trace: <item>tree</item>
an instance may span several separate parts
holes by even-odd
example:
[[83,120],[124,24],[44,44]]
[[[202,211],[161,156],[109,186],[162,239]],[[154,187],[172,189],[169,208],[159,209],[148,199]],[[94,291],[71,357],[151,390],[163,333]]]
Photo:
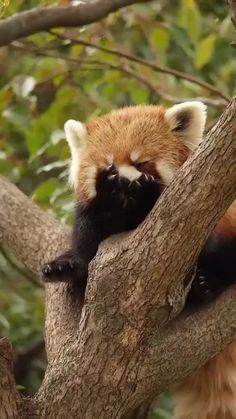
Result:
[[[134,232],[119,238],[109,238],[101,247],[91,266],[88,288],[84,305],[70,295],[64,284],[46,286],[46,347],[49,364],[42,384],[34,399],[22,399],[17,395],[12,373],[12,362],[10,346],[4,339],[1,343],[1,366],[0,395],[2,402],[0,406],[1,417],[16,417],[63,418],[68,416],[78,418],[120,418],[142,404],[146,405],[157,393],[185,376],[204,363],[209,357],[223,349],[235,336],[234,316],[236,309],[233,290],[206,310],[189,315],[182,311],[187,290],[184,280],[190,271],[196,257],[208,234],[235,197],[236,174],[234,169],[236,158],[235,141],[236,135],[235,112],[236,102],[233,98],[216,125],[209,131],[206,141],[163,195],[143,225]],[[0,238],[32,272],[37,273],[42,263],[65,249],[71,231],[41,209],[7,180],[0,177]],[[190,76],[191,79],[218,96],[217,107],[228,101],[227,97],[208,83]],[[15,44],[16,48],[28,50],[37,55],[48,53],[46,48],[29,44]],[[145,66],[154,66],[165,72],[169,69],[126,53],[129,60]],[[152,90],[149,80],[123,65],[121,72],[131,73]],[[21,19],[20,14],[1,23],[11,28],[12,19]],[[173,71],[175,76],[189,79],[189,74]],[[73,37],[66,38],[76,47],[78,43]],[[111,54],[122,55],[121,51],[110,51]],[[135,2],[120,2],[120,7]],[[110,46],[95,46],[109,51]],[[61,38],[65,35],[57,34],[52,37]],[[216,104],[216,99],[209,98],[210,102]],[[111,3],[99,1],[106,6]],[[105,8],[104,15],[111,11]],[[232,1],[232,11],[236,7]],[[42,129],[40,124],[35,131]]]

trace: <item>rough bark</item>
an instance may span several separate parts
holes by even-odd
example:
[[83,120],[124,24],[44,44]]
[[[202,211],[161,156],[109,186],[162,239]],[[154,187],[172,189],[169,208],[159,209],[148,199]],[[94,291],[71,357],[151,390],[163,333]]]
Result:
[[[182,308],[187,289],[183,286],[184,280],[207,236],[236,195],[236,99],[234,99],[191,161],[181,170],[175,180],[166,191],[142,226],[130,234],[110,239],[103,243],[91,267],[84,307],[71,297],[66,285],[49,284],[46,288],[46,339],[49,364],[44,380],[36,398],[39,418],[67,418],[120,418],[131,409],[153,398],[159,391],[181,379],[222,349],[235,338],[236,292],[233,288],[205,311],[188,315],[179,313]],[[5,179],[0,177],[0,238],[14,250],[16,254],[27,266],[36,271],[42,263],[67,247],[69,229],[63,227],[41,210]]]
[[18,397],[15,383],[13,377],[13,360],[14,356],[13,353],[12,348],[7,339],[4,338],[0,340],[0,419],[17,419],[17,403]]
[[95,22],[120,9],[136,3],[147,2],[151,0],[91,0],[89,1],[81,2],[78,6],[56,7],[40,8],[20,13],[1,21],[0,24],[0,46],[6,45],[13,41],[23,37],[28,36],[41,31],[45,31],[53,28],[62,27],[78,27]]

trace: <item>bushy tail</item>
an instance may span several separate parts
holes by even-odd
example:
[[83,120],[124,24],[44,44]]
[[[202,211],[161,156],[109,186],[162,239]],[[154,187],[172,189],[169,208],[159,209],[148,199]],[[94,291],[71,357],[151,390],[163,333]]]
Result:
[[174,399],[175,397],[175,406],[174,419],[236,419],[236,342],[233,342],[220,354],[208,361],[206,365],[175,388]]

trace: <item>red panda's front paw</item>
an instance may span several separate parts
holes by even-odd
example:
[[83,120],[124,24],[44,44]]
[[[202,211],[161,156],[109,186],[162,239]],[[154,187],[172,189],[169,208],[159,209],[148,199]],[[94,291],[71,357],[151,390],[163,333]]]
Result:
[[131,182],[129,186],[129,194],[135,199],[144,199],[148,198],[149,199],[153,198],[154,202],[159,197],[160,193],[160,185],[159,185],[157,180],[151,174],[143,173],[142,174],[138,179],[137,179]]
[[77,280],[86,279],[88,273],[86,268],[88,267],[74,259],[68,258],[58,258],[48,263],[43,266],[41,271],[42,275],[42,280],[45,282],[69,282],[73,280]]
[[204,272],[200,269],[198,269],[195,276],[189,293],[188,300],[189,304],[199,305],[210,302],[213,298],[214,294],[211,289],[210,280]]
[[102,198],[109,197],[111,193],[115,193],[119,191],[120,189],[120,178],[118,172],[115,167],[111,165],[100,173],[98,176],[96,183],[96,188],[98,196],[98,197]]
[[158,182],[156,180],[151,174],[146,173],[142,173],[142,175],[138,178],[137,182],[139,182],[139,184],[140,184],[142,188],[149,185],[153,185]]

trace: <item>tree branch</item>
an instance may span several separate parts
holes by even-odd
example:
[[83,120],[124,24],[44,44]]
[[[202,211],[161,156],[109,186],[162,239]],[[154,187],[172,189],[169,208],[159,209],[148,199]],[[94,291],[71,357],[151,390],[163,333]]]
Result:
[[0,417],[4,419],[18,419],[17,401],[18,399],[14,378],[13,367],[13,360],[14,356],[13,353],[12,348],[7,339],[3,338],[4,339],[0,339]]
[[18,188],[5,178],[0,175],[0,219],[0,241],[7,244],[21,262],[34,273],[38,274],[40,268],[45,261],[64,251],[69,242],[70,229],[57,222],[54,218],[41,209],[24,195]]
[[98,21],[109,14],[127,6],[142,2],[144,3],[151,0],[91,0],[89,1],[81,1],[79,5],[75,6],[39,8],[17,14],[0,22],[0,46],[6,45],[13,41],[22,37],[28,36],[41,31],[45,31],[52,28],[63,27],[78,27]]
[[[33,54],[36,56],[40,56],[56,58],[61,59],[70,63],[74,65],[77,65],[74,69],[74,71],[78,71],[78,65],[79,63],[79,70],[94,71],[107,69],[120,72],[136,80],[141,84],[149,89],[153,93],[157,96],[163,97],[163,95],[150,81],[132,71],[128,68],[102,61],[97,60],[85,59],[81,58],[74,59],[70,57],[61,56],[58,54],[53,53],[47,50],[42,49],[35,47],[31,47],[17,41],[12,43],[11,47],[22,50],[28,53]],[[83,68],[85,63],[88,67]],[[67,71],[70,72],[71,70]],[[222,107],[222,101],[221,104]]]
[[189,81],[189,82],[200,86],[215,94],[224,99],[226,103],[229,102],[230,98],[226,96],[218,89],[214,86],[187,73],[177,70],[170,68],[164,67],[150,61],[144,59],[135,55],[129,54],[126,52],[122,51],[101,46],[95,43],[82,40],[79,40],[69,37],[51,31],[49,32],[58,38],[63,40],[70,41],[72,45],[77,44],[88,46],[118,57],[126,59],[131,62],[135,62],[151,69],[158,72],[171,75],[177,78],[183,79]]
[[[11,47],[22,50],[25,52],[39,56],[49,57],[61,59],[71,63],[73,65],[80,64],[79,70],[86,70],[91,71],[98,70],[102,68],[121,72],[136,80],[141,84],[149,89],[151,93],[162,99],[170,102],[179,103],[189,100],[189,98],[182,98],[171,96],[155,86],[146,78],[140,76],[139,72],[135,72],[126,67],[104,61],[95,60],[80,58],[75,59],[67,56],[67,57],[56,54],[50,51],[50,48],[40,48],[17,41],[16,42],[12,42]],[[195,78],[187,74],[188,78],[188,81],[201,86],[222,97],[218,99],[213,99],[205,97],[196,97],[195,100],[199,100],[210,106],[224,108],[229,99],[220,92],[220,91],[210,84]],[[94,46],[98,49],[102,49],[119,57],[121,53],[115,50],[110,50],[106,48],[99,47],[95,44],[82,41],[74,42],[75,43],[84,45]],[[155,65],[155,71],[159,70],[167,74],[176,75],[172,73],[172,69],[165,68]],[[186,73],[178,72],[179,78],[186,79]],[[73,39],[62,36],[58,37],[66,40],[73,41]],[[148,62],[151,66],[154,64],[146,60],[145,63],[148,68]],[[130,61],[133,61],[132,56],[125,54],[131,58]],[[78,72],[78,66],[73,69]],[[52,34],[58,36],[53,31]],[[87,67],[83,66],[87,63]],[[68,70],[69,73],[72,70]]]

